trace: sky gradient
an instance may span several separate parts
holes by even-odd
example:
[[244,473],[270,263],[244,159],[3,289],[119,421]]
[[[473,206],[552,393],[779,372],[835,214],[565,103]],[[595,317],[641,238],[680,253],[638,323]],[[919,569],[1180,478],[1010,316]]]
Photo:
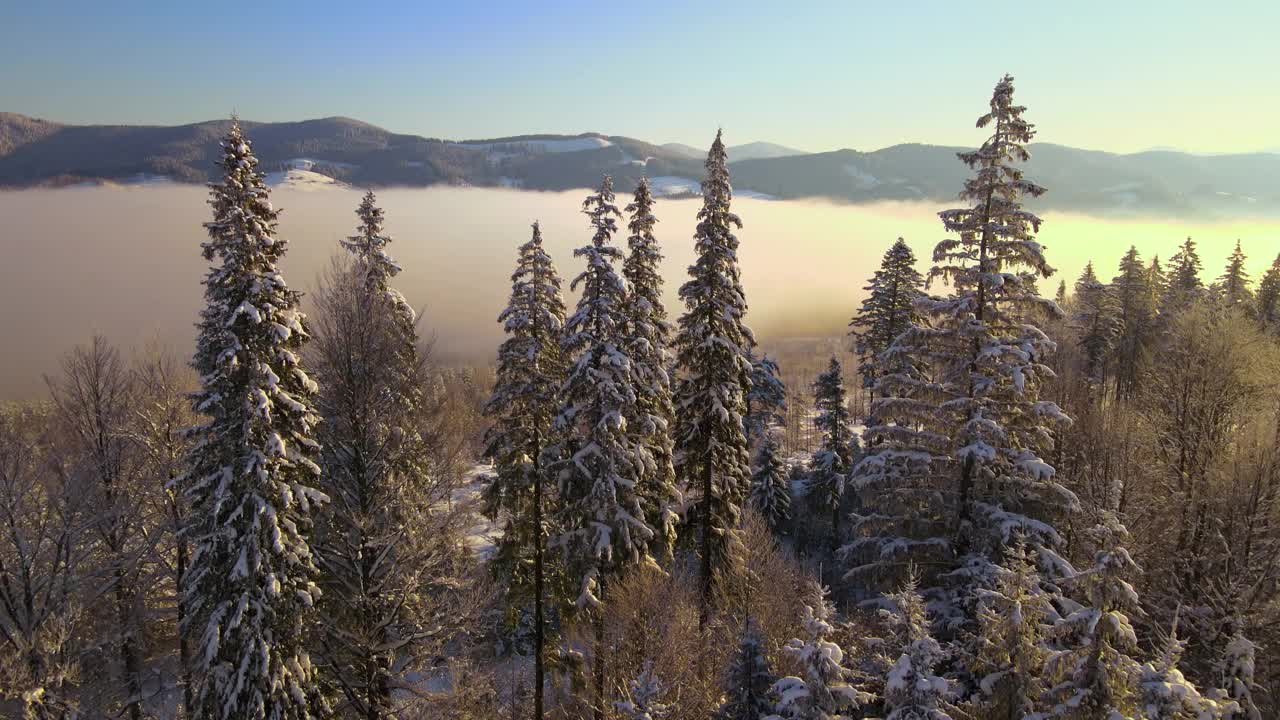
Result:
[[70,123],[181,124],[238,113],[248,119],[276,122],[345,114],[400,132],[459,140],[536,132],[571,133],[590,131],[706,146],[718,125],[732,144],[764,139],[812,152],[847,147],[869,150],[901,142],[971,145],[978,141],[972,125],[998,76],[1010,71],[1042,141],[1120,152],[1168,146],[1198,152],[1241,152],[1280,148],[1279,2],[863,3],[700,2],[696,3],[473,2],[115,3],[53,1],[10,5],[0,26],[0,109]]

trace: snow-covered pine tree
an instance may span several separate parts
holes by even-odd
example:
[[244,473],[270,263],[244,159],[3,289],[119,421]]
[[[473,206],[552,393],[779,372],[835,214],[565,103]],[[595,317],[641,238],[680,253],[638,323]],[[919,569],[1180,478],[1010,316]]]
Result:
[[640,492],[647,521],[657,534],[652,550],[655,557],[670,557],[675,540],[679,494],[676,488],[673,461],[674,450],[672,436],[674,413],[669,369],[673,358],[668,345],[672,329],[662,300],[661,251],[653,232],[657,220],[653,213],[654,201],[646,178],[641,178],[626,212],[630,214],[628,245],[629,251],[621,269],[628,286],[624,348],[630,357],[636,381],[638,415],[628,420],[648,448],[653,465],[645,467]]
[[1223,715],[1223,720],[1262,720],[1262,715],[1253,698],[1255,689],[1256,653],[1256,645],[1237,629],[1232,635],[1224,650],[1222,661],[1222,675],[1228,698],[1237,705]]
[[704,622],[709,616],[713,589],[720,575],[732,564],[739,541],[737,527],[741,504],[747,494],[750,475],[749,449],[744,427],[745,396],[751,387],[750,353],[755,340],[743,321],[747,309],[737,258],[738,240],[733,230],[742,226],[739,217],[731,211],[732,190],[726,165],[727,157],[719,131],[706,159],[706,176],[702,184],[703,203],[695,235],[696,261],[689,267],[690,278],[679,290],[686,307],[675,342],[680,377],[674,398],[677,415],[675,439],[677,476],[689,484],[694,501],[688,515],[700,556],[701,611]]
[[1023,543],[1016,541],[1007,548],[994,589],[980,592],[976,664],[969,672],[976,678],[980,694],[975,699],[985,718],[992,720],[1021,720],[1035,711],[1044,690],[1040,675],[1046,658],[1045,630],[1056,614],[1049,595],[1044,590],[1032,559],[1027,556]]
[[319,419],[310,404],[318,388],[301,366],[299,354],[308,335],[297,292],[289,289],[277,267],[287,243],[274,235],[278,211],[271,206],[262,173],[237,121],[221,142],[223,180],[210,185],[213,220],[205,224],[210,240],[202,244],[203,257],[213,263],[204,280],[206,307],[202,310],[194,363],[202,387],[192,395],[194,410],[209,419],[191,430],[194,441],[187,472],[181,480],[190,503],[190,524],[185,531],[193,550],[184,590],[190,615],[184,630],[195,639],[198,717],[225,720],[252,718],[300,719],[324,716],[325,708],[317,690],[316,673],[302,644],[320,594],[314,580],[317,570],[309,544],[313,508],[327,499],[316,487],[320,469],[313,459],[319,449],[312,432]]
[[949,701],[952,691],[947,680],[936,673],[936,668],[946,657],[942,647],[932,635],[923,600],[912,577],[903,589],[888,598],[894,609],[889,614],[898,628],[901,644],[898,656],[885,679],[884,702],[885,720],[951,720],[953,709]]
[[871,401],[875,399],[875,382],[877,377],[896,370],[883,365],[882,353],[905,331],[919,319],[914,302],[922,295],[923,277],[915,268],[916,258],[904,239],[900,237],[884,255],[880,266],[864,289],[869,293],[849,324],[854,341],[854,351],[860,360],[858,368],[864,387],[870,389]]
[[561,294],[561,280],[551,258],[545,250],[539,224],[533,223],[531,239],[519,247],[508,306],[497,317],[508,337],[499,348],[495,387],[483,411],[494,423],[485,438],[485,456],[495,464],[486,489],[487,512],[492,518],[505,514],[504,528],[492,565],[512,598],[507,607],[520,607],[533,600],[535,673],[534,686],[535,720],[542,718],[545,662],[545,546],[548,524],[543,451],[551,441],[553,424],[559,409],[558,393],[565,376],[565,364],[560,345],[566,310]]
[[1143,720],[1218,720],[1224,713],[1233,711],[1236,705],[1229,701],[1223,704],[1202,694],[1194,685],[1185,678],[1178,666],[1186,643],[1177,637],[1177,614],[1175,613],[1173,625],[1157,656],[1142,666],[1139,677],[1140,700]]
[[1243,253],[1240,241],[1238,239],[1235,247],[1228,259],[1228,263],[1222,275],[1218,278],[1213,287],[1213,293],[1219,306],[1228,310],[1234,310],[1246,313],[1252,313],[1254,309],[1254,295],[1249,286],[1250,280],[1244,266],[1247,257]]
[[314,543],[321,570],[320,616],[323,633],[314,654],[323,679],[342,697],[338,709],[370,719],[388,717],[393,711],[393,691],[398,675],[414,669],[404,665],[427,636],[429,606],[419,596],[433,550],[422,535],[407,531],[426,517],[426,494],[432,490],[436,475],[431,466],[430,407],[425,395],[426,368],[418,347],[415,312],[390,281],[401,270],[387,251],[392,238],[383,231],[384,214],[370,190],[356,211],[359,222],[357,234],[341,242],[351,257],[349,264],[337,262],[315,295],[314,337],[305,355],[321,388],[316,405],[323,420],[316,432],[322,447],[320,487],[331,500],[318,522]]
[[1127,535],[1125,528],[1113,519],[1092,529],[1090,533],[1098,549],[1093,566],[1075,574],[1068,582],[1080,588],[1084,603],[1056,621],[1053,633],[1057,647],[1049,653],[1043,675],[1051,685],[1045,696],[1041,718],[1129,720],[1139,718],[1138,662],[1129,654],[1137,650],[1137,639],[1129,617],[1142,614],[1138,596],[1128,578],[1141,572],[1122,543]]
[[1118,394],[1122,397],[1129,397],[1136,388],[1142,363],[1154,340],[1154,324],[1156,309],[1150,284],[1150,274],[1143,264],[1136,247],[1131,246],[1120,261],[1118,273],[1113,279],[1111,284],[1118,313],[1120,332],[1114,350],[1115,378]]
[[669,716],[673,708],[661,702],[666,692],[666,687],[654,673],[652,662],[647,662],[640,673],[629,685],[629,700],[615,702],[614,706],[624,720],[660,720]]
[[847,720],[852,717],[849,713],[872,701],[874,697],[857,689],[848,683],[850,671],[844,667],[845,656],[842,649],[828,639],[833,632],[834,611],[827,597],[827,588],[816,588],[813,594],[816,606],[805,604],[800,620],[807,636],[805,639],[792,638],[784,648],[803,668],[803,677],[789,676],[776,681],[771,691],[779,697],[775,715],[769,716],[769,720]]
[[1070,567],[1056,552],[1063,542],[1053,525],[1079,505],[1074,495],[1055,480],[1055,469],[1042,459],[1052,444],[1051,428],[1070,422],[1055,403],[1039,399],[1040,384],[1054,375],[1043,359],[1056,347],[1034,321],[1057,313],[1058,307],[1032,292],[1033,280],[1054,273],[1033,235],[1041,226],[1040,218],[1022,208],[1021,198],[1041,196],[1045,189],[1025,179],[1017,164],[1030,158],[1024,146],[1034,135],[1033,126],[1022,118],[1025,108],[1013,103],[1013,77],[1006,75],[995,87],[988,113],[979,118],[978,127],[994,126],[990,136],[977,151],[960,153],[960,158],[975,171],[960,194],[971,206],[939,212],[944,228],[957,235],[937,244],[929,280],[950,283],[951,296],[922,300],[921,309],[933,327],[918,330],[927,336],[937,391],[929,430],[948,438],[955,496],[952,532],[962,562],[955,574],[958,606],[967,622],[974,620],[974,589],[994,586],[995,564],[1015,530],[1022,532],[1031,551],[1051,579]]
[[1168,269],[1163,273],[1162,294],[1159,307],[1162,317],[1169,318],[1184,311],[1204,296],[1204,286],[1200,277],[1201,262],[1194,242],[1189,236],[1177,253],[1170,258]]
[[780,377],[778,364],[766,354],[756,358],[752,352],[751,388],[746,395],[747,411],[745,418],[746,430],[749,446],[755,448],[770,432],[771,428],[783,422],[786,410],[786,387]]
[[762,720],[773,713],[774,703],[771,697],[771,688],[778,678],[772,673],[765,651],[763,639],[753,619],[748,616],[737,651],[731,660],[725,680],[725,693],[727,698],[718,710],[714,720]]
[[1062,279],[1059,283],[1055,296],[1055,302],[1061,309],[1065,310],[1069,302],[1068,290],[1066,280]]
[[1107,363],[1122,329],[1119,322],[1119,311],[1113,289],[1098,280],[1090,261],[1075,284],[1075,289],[1072,322],[1079,336],[1079,343],[1085,359],[1085,371],[1090,380],[1098,384],[1104,383]]
[[813,455],[810,462],[811,472],[808,495],[814,499],[818,507],[830,514],[833,549],[840,546],[840,517],[846,482],[853,462],[850,441],[855,439],[848,410],[841,365],[837,358],[832,357],[826,370],[816,378],[813,387],[816,416],[813,423],[822,436],[819,448]]
[[757,446],[753,463],[753,470],[749,499],[751,504],[765,519],[774,533],[782,533],[791,519],[791,499],[789,473],[786,466],[779,457],[777,443],[770,433]]
[[553,544],[562,548],[578,588],[577,605],[581,608],[600,608],[603,588],[611,576],[641,562],[653,562],[648,550],[655,534],[645,519],[639,489],[645,467],[653,463],[649,449],[628,426],[627,420],[638,415],[636,381],[631,361],[622,345],[627,299],[626,283],[613,268],[623,253],[609,243],[617,229],[612,178],[605,176],[597,192],[587,197],[582,206],[595,231],[591,243],[575,250],[575,256],[586,259],[586,269],[573,281],[572,288],[583,288],[576,310],[566,324],[561,350],[569,363],[568,375],[561,391],[562,405],[554,427],[560,438],[553,450],[560,491],[558,514],[559,533]]
[[1265,330],[1270,330],[1273,334],[1280,335],[1280,255],[1278,255],[1261,279],[1256,297],[1256,316],[1259,322]]

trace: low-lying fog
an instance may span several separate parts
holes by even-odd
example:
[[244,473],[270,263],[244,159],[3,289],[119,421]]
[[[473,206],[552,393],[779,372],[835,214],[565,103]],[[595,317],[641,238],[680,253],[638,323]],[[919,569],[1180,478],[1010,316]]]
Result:
[[[209,212],[203,187],[101,188],[0,192],[0,400],[43,395],[42,373],[55,373],[62,353],[100,332],[127,352],[156,341],[188,356],[202,291],[200,280],[206,266],[198,251]],[[579,207],[585,192],[539,193],[488,189],[391,189],[378,193],[394,240],[391,250],[404,268],[396,283],[408,299],[426,312],[422,327],[435,336],[438,360],[488,361],[501,335],[495,318],[507,298],[515,248],[529,237],[529,223],[541,220],[547,244],[567,282],[580,269],[571,252],[592,236]],[[749,322],[761,337],[841,334],[883,252],[899,234],[910,242],[925,269],[934,243],[943,236],[935,204],[838,205],[822,202],[786,202],[737,199],[734,207],[745,223],[740,233],[743,279],[750,306]],[[1199,242],[1207,280],[1218,275],[1237,237],[1242,240],[1255,281],[1280,249],[1280,222],[1193,224],[1155,220],[1108,220],[1050,213],[1040,237],[1060,275],[1072,283],[1088,259],[1095,260],[1101,277],[1109,279],[1123,250],[1135,243],[1147,259],[1155,252],[1166,259],[1188,234]],[[290,285],[308,291],[342,237],[353,232],[359,193],[353,190],[306,191],[283,188],[272,193],[275,205],[283,210],[279,234],[291,244],[283,269]],[[678,314],[676,291],[692,258],[692,233],[700,200],[660,200],[658,235],[666,253],[668,309]],[[1056,288],[1057,277],[1041,285],[1046,293]]]

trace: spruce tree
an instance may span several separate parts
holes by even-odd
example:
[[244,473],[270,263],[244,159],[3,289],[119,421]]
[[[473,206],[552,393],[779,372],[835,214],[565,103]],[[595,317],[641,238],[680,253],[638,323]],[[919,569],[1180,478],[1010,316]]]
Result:
[[627,296],[625,283],[614,267],[623,254],[610,243],[617,228],[611,177],[605,176],[597,192],[587,197],[582,206],[595,232],[589,244],[575,250],[575,256],[585,258],[587,266],[570,287],[583,289],[575,312],[566,324],[561,349],[569,363],[568,375],[561,389],[562,405],[554,427],[560,439],[554,449],[559,483],[559,533],[554,543],[563,548],[578,585],[577,606],[597,609],[602,603],[601,594],[608,579],[630,566],[652,559],[648,552],[655,533],[645,520],[639,488],[646,465],[653,462],[648,449],[628,426],[628,418],[636,417],[637,394],[634,367],[622,344]]
[[[1064,542],[1053,525],[1079,504],[1074,495],[1055,480],[1055,469],[1041,458],[1051,449],[1051,427],[1070,422],[1056,404],[1039,399],[1040,386],[1053,375],[1043,360],[1055,347],[1033,319],[1057,313],[1058,305],[1031,292],[1032,280],[1053,274],[1034,235],[1042,220],[1021,207],[1021,197],[1041,195],[1045,189],[1025,179],[1017,164],[1030,158],[1023,145],[1033,137],[1033,126],[1021,117],[1026,109],[1013,103],[1013,79],[1006,75],[995,87],[988,113],[979,118],[978,127],[994,126],[990,136],[977,151],[960,153],[960,158],[975,171],[960,195],[972,205],[939,213],[945,228],[956,235],[937,244],[929,280],[948,282],[952,295],[923,299],[918,305],[926,319],[901,335],[891,350],[928,365],[928,376],[903,371],[883,379],[867,433],[871,453],[859,466],[856,482],[868,505],[868,515],[858,519],[859,536],[849,549],[871,555],[853,571],[901,571],[902,555],[911,552],[938,554],[955,569],[948,575],[953,600],[938,608],[940,624],[950,632],[973,625],[977,589],[993,587],[999,558],[1015,530],[1023,531],[1028,545],[1052,578],[1069,567],[1057,552]],[[931,584],[945,567],[934,562],[924,581],[929,594],[939,591]],[[908,500],[885,497],[902,491]],[[876,502],[890,506],[883,513]]]
[[636,373],[623,342],[625,337],[627,288],[614,266],[623,259],[621,251],[609,243],[617,229],[612,180],[606,175],[597,192],[587,197],[582,206],[595,232],[590,243],[574,251],[587,262],[585,270],[573,281],[572,288],[583,288],[576,310],[566,324],[561,350],[570,364],[561,392],[562,406],[553,426],[559,441],[550,449],[558,479],[559,503],[556,515],[558,534],[552,542],[562,550],[571,581],[577,584],[576,606],[591,613],[594,623],[595,718],[602,718],[606,709],[603,606],[610,581],[636,565],[655,563],[649,551],[657,536],[646,520],[641,490],[646,468],[655,464],[648,445],[627,423],[639,416]]
[[743,321],[747,309],[737,258],[738,240],[733,231],[742,221],[731,210],[732,190],[726,165],[726,151],[719,131],[706,160],[706,177],[702,185],[703,202],[695,235],[696,261],[689,267],[690,278],[679,290],[687,312],[680,318],[676,346],[680,378],[675,396],[677,475],[690,484],[694,501],[688,517],[697,538],[703,621],[709,617],[713,588],[724,571],[733,563],[736,546],[740,543],[737,527],[741,504],[747,493],[750,473],[750,459],[744,426],[745,396],[751,387],[750,353],[755,340]]
[[623,275],[628,284],[628,296],[624,346],[631,360],[636,379],[637,417],[628,419],[648,449],[653,464],[645,468],[641,491],[647,521],[657,534],[653,550],[655,557],[670,557],[675,539],[677,517],[673,508],[678,502],[673,463],[674,450],[671,436],[674,414],[669,370],[672,359],[668,344],[672,329],[662,300],[661,251],[653,232],[657,220],[653,213],[654,202],[646,178],[642,178],[636,188],[633,200],[626,208],[631,217],[629,223],[628,253],[623,265]]
[[717,712],[714,720],[762,720],[773,713],[774,703],[771,697],[771,689],[777,678],[772,673],[765,651],[763,639],[753,619],[748,617],[737,651],[734,655],[726,675],[725,688],[726,699]]
[[778,364],[766,354],[756,358],[752,353],[751,388],[746,395],[747,411],[745,419],[747,437],[750,447],[757,447],[770,432],[773,427],[783,422],[786,409],[786,387],[780,377]]
[[210,239],[202,245],[204,259],[213,262],[204,280],[206,306],[201,312],[194,366],[200,376],[200,389],[192,395],[194,410],[208,419],[193,429],[188,471],[182,480],[190,505],[191,564],[183,583],[189,616],[183,631],[194,638],[197,682],[196,715],[227,720],[246,718],[302,719],[323,716],[325,709],[317,691],[316,674],[303,644],[320,592],[314,581],[317,571],[309,543],[313,508],[327,499],[316,487],[320,469],[314,460],[319,448],[312,435],[319,418],[310,404],[318,388],[300,364],[300,352],[309,332],[298,308],[300,293],[289,289],[277,267],[287,243],[274,235],[279,212],[271,206],[262,172],[237,121],[221,142],[223,180],[209,185],[213,220],[205,225]]
[[1050,653],[1043,674],[1053,684],[1046,693],[1043,717],[1079,720],[1138,718],[1139,699],[1137,693],[1139,666],[1131,654],[1137,650],[1136,634],[1128,618],[1142,614],[1138,596],[1128,578],[1140,572],[1122,543],[1127,534],[1123,527],[1113,520],[1093,529],[1091,533],[1098,548],[1093,566],[1075,574],[1069,581],[1082,592],[1084,603],[1057,621],[1053,633],[1060,647]]
[[1156,657],[1142,666],[1138,681],[1143,720],[1199,720],[1203,718],[1221,718],[1224,712],[1234,711],[1234,703],[1221,704],[1216,700],[1203,694],[1185,678],[1178,666],[1186,643],[1177,637],[1177,617],[1175,613],[1173,625]]
[[1079,344],[1084,354],[1086,375],[1094,382],[1100,384],[1105,381],[1106,365],[1122,328],[1118,319],[1119,312],[1113,290],[1099,281],[1090,261],[1075,284],[1073,323],[1079,335]]
[[1244,265],[1247,258],[1243,253],[1240,241],[1238,240],[1225,268],[1223,275],[1219,277],[1213,288],[1218,304],[1224,309],[1252,313],[1254,309],[1254,296],[1249,286],[1250,281]]
[[914,304],[922,294],[923,278],[915,268],[916,257],[900,236],[884,255],[880,266],[864,289],[869,293],[849,324],[854,341],[854,350],[860,361],[858,369],[864,387],[869,389],[874,402],[876,378],[898,369],[885,366],[881,355],[896,339],[920,318]]
[[1120,397],[1130,397],[1136,388],[1142,364],[1154,341],[1154,324],[1156,309],[1150,284],[1150,274],[1143,264],[1136,247],[1131,246],[1120,262],[1118,274],[1113,279],[1111,285],[1117,310],[1120,333],[1114,348],[1116,372],[1115,381]]
[[[566,321],[560,276],[545,249],[539,224],[533,223],[531,239],[519,247],[509,303],[498,318],[508,336],[499,349],[495,386],[483,412],[495,422],[486,436],[485,454],[496,466],[485,493],[490,517],[506,514],[504,529],[493,563],[511,597],[531,596],[534,608],[535,718],[542,718],[545,662],[546,567],[544,552],[548,527],[543,449],[550,443],[553,423],[559,409],[558,392],[566,374],[559,340]],[[525,604],[509,602],[508,606]]]
[[828,638],[833,632],[834,610],[829,602],[825,587],[815,594],[816,606],[805,605],[800,620],[806,634],[806,639],[792,638],[784,649],[802,667],[803,677],[789,676],[778,680],[772,690],[779,698],[773,719],[800,720],[847,720],[853,717],[850,713],[873,700],[872,696],[857,689],[848,683],[850,672],[844,665],[844,651]]
[[1256,661],[1257,646],[1237,629],[1231,636],[1224,650],[1222,661],[1222,675],[1228,698],[1237,705],[1222,716],[1224,720],[1262,720],[1262,715],[1254,700]]
[[885,679],[884,702],[885,720],[951,720],[950,685],[946,679],[937,674],[937,668],[945,658],[944,650],[931,633],[923,599],[916,588],[915,581],[911,579],[903,590],[890,596],[894,611],[891,616],[898,629],[901,644],[898,656]]
[[318,526],[314,544],[322,571],[320,611],[323,631],[316,654],[323,677],[344,697],[341,708],[367,718],[387,717],[392,711],[392,690],[397,674],[405,670],[403,662],[428,635],[420,597],[422,577],[432,551],[425,537],[405,531],[425,519],[423,497],[435,480],[430,463],[432,440],[427,433],[429,409],[424,396],[425,366],[418,350],[415,312],[389,282],[401,270],[387,251],[391,238],[383,232],[384,214],[369,191],[356,211],[360,221],[356,234],[341,243],[353,258],[349,265],[337,265],[316,295],[315,337],[307,355],[321,388],[316,405],[322,420],[316,435],[322,446],[320,485],[331,501]]
[[1268,330],[1274,334],[1280,335],[1280,254],[1263,276],[1256,297],[1256,317],[1264,330]]
[[1204,296],[1204,287],[1200,277],[1201,262],[1194,242],[1189,236],[1177,253],[1171,257],[1163,279],[1163,292],[1160,303],[1160,312],[1163,317],[1169,318],[1186,310]]
[[852,467],[851,441],[856,440],[852,429],[843,382],[841,365],[836,357],[831,357],[827,370],[818,376],[813,386],[816,416],[814,426],[821,434],[820,446],[811,459],[811,477],[808,494],[815,499],[818,506],[830,514],[833,548],[838,548],[840,540],[840,514],[847,476]]
[[980,690],[978,705],[990,720],[1021,720],[1035,711],[1044,689],[1040,674],[1046,659],[1045,637],[1046,626],[1057,614],[1050,597],[1044,590],[1032,559],[1027,556],[1024,545],[1019,541],[1008,547],[998,575],[995,588],[980,594],[978,623],[979,633],[973,674]]
[[791,496],[789,484],[789,474],[786,466],[778,456],[778,449],[776,441],[771,435],[766,435],[757,447],[753,461],[753,470],[749,499],[751,504],[765,519],[774,533],[781,534],[791,520]]

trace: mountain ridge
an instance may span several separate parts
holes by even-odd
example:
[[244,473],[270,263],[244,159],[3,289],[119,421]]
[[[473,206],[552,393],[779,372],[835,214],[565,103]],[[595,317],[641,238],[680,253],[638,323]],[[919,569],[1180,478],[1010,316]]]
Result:
[[[592,132],[573,135],[538,133],[485,139],[453,140],[396,133],[354,118],[337,116],[289,122],[241,121],[267,171],[288,174],[289,169],[317,173],[348,185],[374,187],[450,184],[560,191],[593,186],[601,174],[612,174],[620,191],[630,190],[641,176],[661,178],[671,194],[692,194],[702,173],[703,151],[677,143],[655,144],[636,138]],[[1123,154],[1034,142],[1026,175],[1051,190],[1032,208],[1127,214],[1144,212],[1180,215],[1280,214],[1280,154],[1194,154],[1159,149]],[[214,120],[182,125],[71,125],[0,111],[0,188],[46,187],[163,178],[181,183],[208,182],[218,155],[218,142],[231,120]],[[845,149],[813,153],[759,141],[728,148],[735,188],[751,196],[782,199],[819,198],[847,202],[891,200],[953,201],[969,170],[954,155],[969,148],[923,143],[905,143],[868,151]]]

